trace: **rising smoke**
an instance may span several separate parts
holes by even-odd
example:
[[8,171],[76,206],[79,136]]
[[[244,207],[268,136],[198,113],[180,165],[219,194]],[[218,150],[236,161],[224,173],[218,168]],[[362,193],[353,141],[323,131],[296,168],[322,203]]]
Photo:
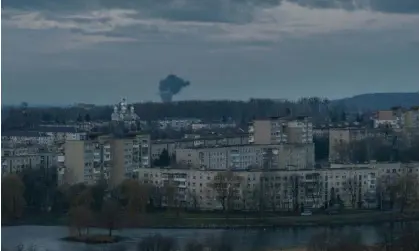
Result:
[[163,102],[171,102],[174,95],[178,94],[181,90],[181,89],[190,85],[190,82],[184,80],[176,75],[170,74],[164,79],[159,82],[159,93],[161,98]]

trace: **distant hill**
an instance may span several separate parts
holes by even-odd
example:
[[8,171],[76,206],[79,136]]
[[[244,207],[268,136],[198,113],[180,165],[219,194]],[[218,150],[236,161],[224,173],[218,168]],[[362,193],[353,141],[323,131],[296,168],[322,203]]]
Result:
[[363,94],[337,100],[333,100],[331,103],[334,105],[342,105],[352,110],[359,110],[363,111],[372,110],[382,110],[389,109],[392,107],[399,106],[407,108],[414,106],[419,106],[419,92],[414,93],[377,93]]

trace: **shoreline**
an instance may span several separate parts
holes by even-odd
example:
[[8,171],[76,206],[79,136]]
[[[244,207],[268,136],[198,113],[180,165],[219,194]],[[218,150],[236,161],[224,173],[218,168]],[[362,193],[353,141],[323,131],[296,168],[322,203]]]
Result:
[[[120,228],[131,229],[135,228],[142,229],[273,229],[278,228],[307,227],[330,227],[368,225],[380,224],[392,222],[396,223],[401,222],[406,222],[419,221],[419,213],[409,214],[404,214],[384,212],[369,212],[371,213],[332,215],[294,216],[282,217],[250,218],[227,218],[222,217],[216,218],[206,218],[202,217],[188,218],[163,218],[155,215],[150,215],[151,219],[148,219],[148,223],[135,224],[127,226],[123,226]],[[56,216],[48,220],[40,221],[32,219],[23,219],[20,221],[8,224],[2,224],[2,227],[25,226],[67,226],[65,219],[61,219]],[[156,218],[154,222],[153,216]]]

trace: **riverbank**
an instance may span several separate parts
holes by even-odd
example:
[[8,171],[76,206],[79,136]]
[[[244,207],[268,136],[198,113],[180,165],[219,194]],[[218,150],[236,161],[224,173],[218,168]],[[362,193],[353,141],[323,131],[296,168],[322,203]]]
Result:
[[[220,229],[243,228],[265,228],[288,227],[328,226],[379,224],[379,223],[396,222],[419,221],[419,212],[401,214],[394,212],[369,211],[365,212],[332,215],[318,214],[310,216],[275,216],[261,217],[237,215],[231,215],[228,217],[222,214],[194,214],[190,213],[172,214],[163,213],[140,215],[133,218],[129,218],[125,219],[120,227],[125,228],[165,228],[170,229],[197,228]],[[50,215],[38,215],[36,216],[26,217],[20,220],[7,224],[2,224],[2,226],[30,225],[51,226],[64,226],[68,225],[68,220],[66,216]]]

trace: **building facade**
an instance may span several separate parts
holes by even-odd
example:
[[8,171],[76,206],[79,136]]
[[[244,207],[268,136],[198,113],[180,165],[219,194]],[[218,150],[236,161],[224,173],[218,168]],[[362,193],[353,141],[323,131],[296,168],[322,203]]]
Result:
[[149,135],[134,134],[136,135],[127,135],[124,137],[118,137],[110,135],[91,136],[88,140],[68,140],[65,144],[65,154],[64,158],[65,174],[64,182],[72,184],[79,183],[85,183],[92,184],[102,179],[106,180],[112,185],[117,185],[127,178],[137,178],[139,168],[146,168],[150,167],[150,139]]
[[151,150],[151,155],[153,160],[158,159],[163,150],[167,150],[170,156],[174,155],[177,148],[178,149],[196,147],[203,147],[226,146],[241,145],[248,144],[248,134],[244,134],[240,135],[221,137],[195,137],[187,138],[179,140],[158,140],[152,141]]
[[355,128],[350,127],[346,128],[329,128],[329,162],[336,162],[343,158],[339,153],[339,147],[349,144],[352,142],[364,139],[368,136],[368,132],[365,128],[353,127]]
[[250,124],[248,129],[249,135],[249,143],[258,144],[280,144],[284,143],[295,144],[311,144],[313,141],[313,126],[311,121],[307,118],[303,118],[296,120],[290,121],[284,118],[272,117],[272,118],[261,120],[255,120]]
[[[412,164],[390,163],[373,163],[360,165],[332,165],[327,168],[315,170],[271,170],[231,171],[236,178],[235,187],[236,191],[231,198],[230,209],[250,211],[264,210],[269,211],[290,211],[305,208],[320,208],[334,201],[341,204],[346,208],[374,208],[379,204],[377,193],[378,187],[386,177],[400,175],[406,172],[418,179],[419,175],[419,163]],[[217,190],[213,188],[217,178],[221,174],[226,174],[226,171],[214,170],[176,169],[153,168],[140,170],[139,178],[141,182],[158,187],[163,188],[171,183],[177,194],[176,198],[180,201],[178,205],[201,210],[222,210],[222,203],[217,195]]]
[[2,143],[2,175],[12,173],[18,173],[26,170],[27,169],[35,169],[42,168],[46,169],[53,168],[57,168],[58,165],[57,152],[53,147],[47,147],[43,145],[11,144],[13,145]]
[[198,169],[227,170],[271,169],[291,169],[296,170],[314,168],[314,144],[287,144],[265,145],[246,144],[248,145],[227,146],[221,147],[200,147],[176,149],[176,162],[181,166]]

